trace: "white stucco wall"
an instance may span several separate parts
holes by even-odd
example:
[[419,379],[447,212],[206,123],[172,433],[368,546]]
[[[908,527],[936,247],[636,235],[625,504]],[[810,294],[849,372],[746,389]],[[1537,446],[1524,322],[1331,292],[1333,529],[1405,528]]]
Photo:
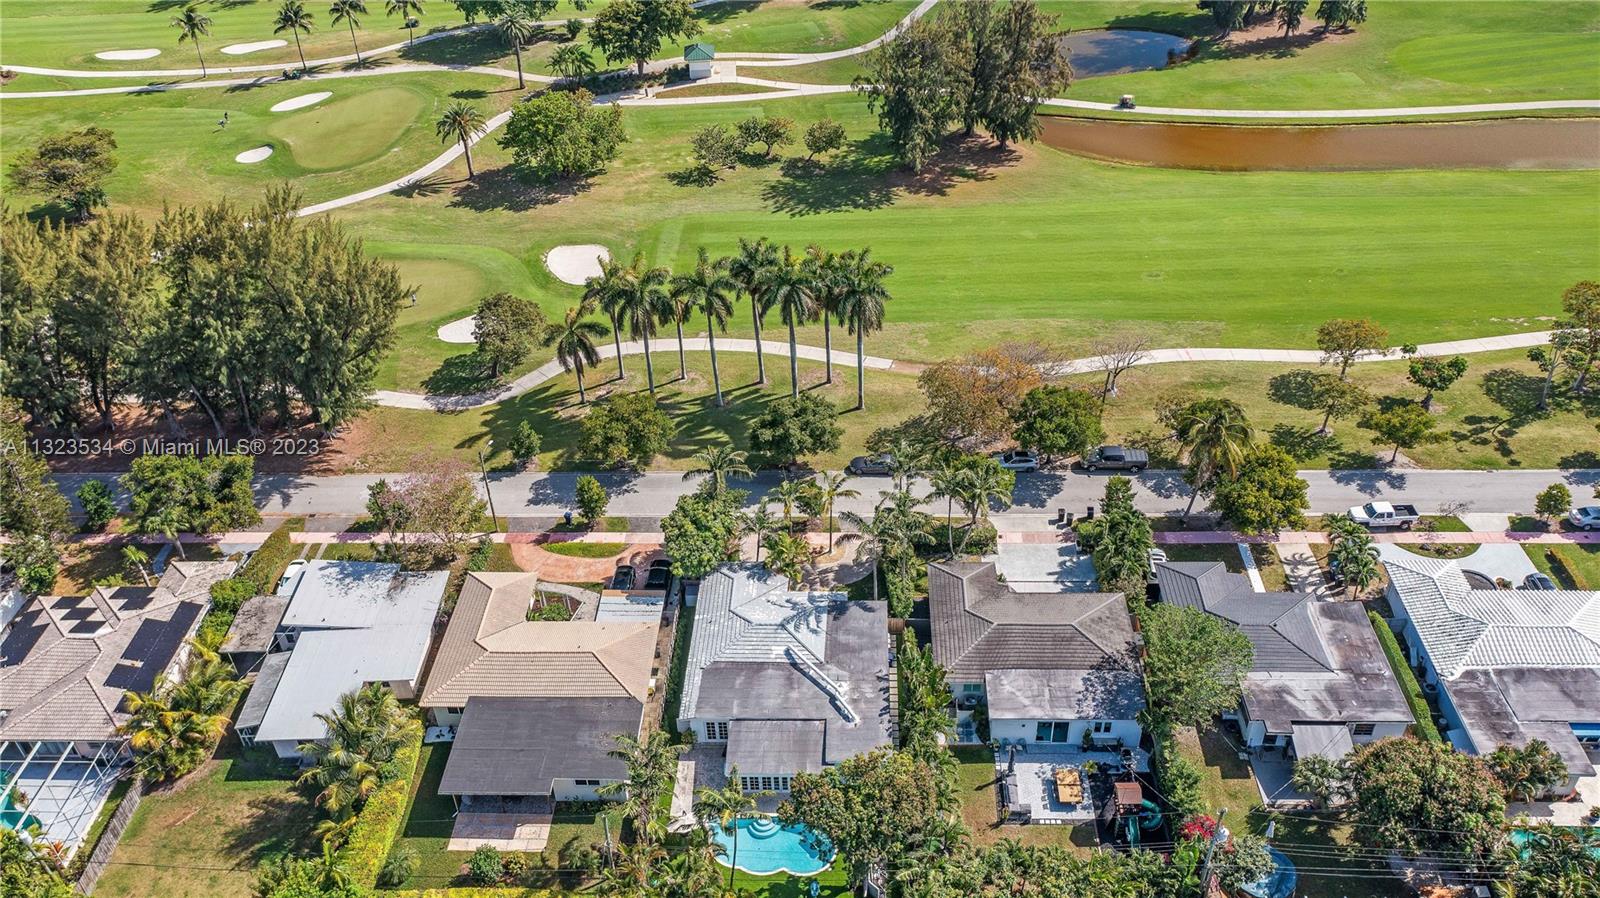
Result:
[[[1036,743],[1038,719],[990,719],[990,738],[1031,743]],[[1135,720],[1113,720],[1112,733],[1122,746],[1137,747],[1143,730]],[[1041,743],[1081,748],[1083,735],[1090,727],[1090,721],[1072,721],[1069,732],[1069,741],[1064,743]],[[1106,745],[1110,742],[1100,742],[1099,745]]]
[[[607,798],[599,793],[600,785],[579,785],[576,780],[570,779],[556,778],[553,782],[552,794],[555,801],[593,801]],[[614,782],[610,780],[600,780],[601,784]]]

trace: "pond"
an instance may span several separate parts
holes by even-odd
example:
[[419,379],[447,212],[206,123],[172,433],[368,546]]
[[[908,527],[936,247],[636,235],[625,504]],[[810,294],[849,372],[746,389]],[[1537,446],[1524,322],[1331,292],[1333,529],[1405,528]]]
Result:
[[1067,51],[1075,79],[1088,78],[1113,74],[1165,68],[1170,53],[1183,53],[1191,43],[1189,39],[1159,32],[1123,29],[1073,31],[1059,39],[1060,46]]
[[[718,861],[745,872],[758,875],[781,873],[797,876],[813,876],[829,868],[835,853],[825,838],[817,836],[804,826],[781,826],[774,818],[761,816],[736,820],[731,832],[715,824],[710,827],[713,840],[722,846],[728,853]],[[820,842],[820,850],[812,845]]]
[[1423,168],[1575,169],[1600,167],[1600,119],[1519,119],[1460,123],[1310,126],[1245,126],[1152,122],[1122,122],[1059,116],[1043,116],[1041,140],[1051,147],[1082,155],[1142,165],[1236,171],[1255,170],[1378,170]]

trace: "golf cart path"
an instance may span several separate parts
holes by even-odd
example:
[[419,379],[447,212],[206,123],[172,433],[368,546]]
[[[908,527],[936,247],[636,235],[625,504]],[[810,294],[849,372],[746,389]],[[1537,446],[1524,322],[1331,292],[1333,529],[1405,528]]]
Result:
[[[565,373],[559,362],[553,360],[497,388],[468,394],[444,395],[385,390],[375,391],[369,399],[378,406],[429,411],[459,411],[479,408],[522,395]],[[1174,348],[1148,351],[1135,365],[1222,361],[1235,362],[1320,363],[1323,353],[1314,349]],[[1418,345],[1415,357],[1446,356],[1539,346],[1550,340],[1548,330]],[[1106,357],[1089,357],[1061,362],[1052,367],[1052,375],[1076,374],[1103,370],[1109,365]],[[919,371],[920,364],[868,355],[864,359],[865,367],[877,370]],[[755,353],[755,340],[725,338],[717,341],[717,352]],[[1356,360],[1357,364],[1403,358],[1398,348],[1363,355]],[[798,357],[820,362],[826,357],[823,347],[798,345]],[[853,368],[857,361],[853,352],[837,349],[832,352],[833,365]],[[786,342],[762,340],[763,352],[782,358],[789,354]],[[700,352],[709,350],[709,340],[697,337],[684,339],[684,350]],[[676,352],[676,340],[660,339],[652,349],[654,355]],[[643,342],[630,341],[620,344],[623,356],[643,354]],[[602,360],[617,358],[614,343],[597,347]]]

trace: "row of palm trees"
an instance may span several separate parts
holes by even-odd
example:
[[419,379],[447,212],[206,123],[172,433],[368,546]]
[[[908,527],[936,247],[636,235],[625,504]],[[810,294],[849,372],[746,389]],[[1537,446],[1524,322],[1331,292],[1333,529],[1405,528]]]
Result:
[[827,383],[833,383],[831,329],[836,322],[855,335],[858,373],[857,410],[864,408],[864,336],[882,328],[889,294],[884,283],[893,268],[872,258],[869,249],[832,254],[813,244],[801,255],[763,239],[741,239],[737,253],[714,259],[701,247],[694,268],[675,276],[667,267],[650,267],[640,252],[627,265],[611,260],[602,261],[600,274],[587,280],[581,303],[548,329],[543,343],[554,348],[563,369],[576,374],[581,401],[587,402],[583,374],[600,362],[594,339],[605,331],[586,317],[597,309],[610,319],[620,380],[626,375],[621,346],[622,331],[643,342],[648,387],[653,396],[657,388],[649,344],[661,325],[675,326],[681,378],[686,377],[683,323],[703,315],[706,321],[716,403],[725,406],[714,336],[726,328],[736,303],[749,298],[757,349],[758,383],[767,384],[761,341],[762,320],[773,311],[788,328],[791,396],[799,396],[796,328],[819,320],[823,323]]
[[136,754],[135,770],[152,781],[174,780],[196,769],[211,756],[228,725],[230,711],[245,687],[231,666],[209,647],[194,641],[185,678],[173,684],[161,676],[148,693],[128,692],[124,703],[131,716],[118,730],[127,736]]
[[[301,0],[283,0],[272,20],[275,34],[288,32],[293,35],[303,72],[308,70],[300,39],[302,34],[311,34],[315,24],[314,18]],[[178,43],[193,42],[204,78],[207,73],[199,38],[210,36],[213,20],[201,12],[199,2],[191,2],[177,15],[172,17],[171,25],[179,31]],[[328,13],[333,25],[347,24],[358,64],[362,61],[355,31],[361,25],[358,17],[369,13],[363,0],[332,0]],[[423,0],[386,0],[386,15],[401,15],[414,44],[415,21],[423,12]]]

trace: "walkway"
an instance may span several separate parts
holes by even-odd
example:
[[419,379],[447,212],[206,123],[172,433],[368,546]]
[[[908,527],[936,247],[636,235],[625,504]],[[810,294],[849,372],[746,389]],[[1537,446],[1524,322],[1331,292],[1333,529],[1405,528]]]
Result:
[[1280,541],[1275,548],[1285,573],[1286,584],[1291,591],[1310,594],[1322,599],[1337,598],[1336,594],[1329,586],[1325,575],[1308,543]]
[[[370,398],[378,406],[419,410],[458,411],[479,408],[519,396],[565,373],[559,362],[553,360],[499,387],[470,394],[445,395],[386,390],[375,391]],[[1173,348],[1147,351],[1134,365],[1139,366],[1184,362],[1228,361],[1319,364],[1323,355],[1318,350],[1295,349],[1201,348]],[[1544,345],[1549,339],[1549,331],[1532,332],[1419,345],[1416,355],[1426,357],[1476,353]],[[1106,356],[1068,360],[1055,365],[1050,373],[1056,376],[1104,370],[1110,363]],[[864,366],[876,370],[917,370],[918,364],[867,355]],[[718,352],[755,353],[755,340],[723,339],[717,341]],[[1363,355],[1356,363],[1390,361],[1401,358],[1399,347]],[[821,362],[825,357],[824,348],[802,344],[796,348],[799,358]],[[853,368],[857,362],[853,352],[835,349],[832,354],[834,364]],[[788,343],[762,340],[763,352],[787,358]],[[686,351],[708,351],[709,341],[704,338],[686,338],[684,344]],[[631,341],[622,343],[623,356],[643,354],[643,342]],[[675,340],[662,340],[653,347],[653,354],[676,351]],[[602,359],[616,359],[613,343],[599,348]]]

